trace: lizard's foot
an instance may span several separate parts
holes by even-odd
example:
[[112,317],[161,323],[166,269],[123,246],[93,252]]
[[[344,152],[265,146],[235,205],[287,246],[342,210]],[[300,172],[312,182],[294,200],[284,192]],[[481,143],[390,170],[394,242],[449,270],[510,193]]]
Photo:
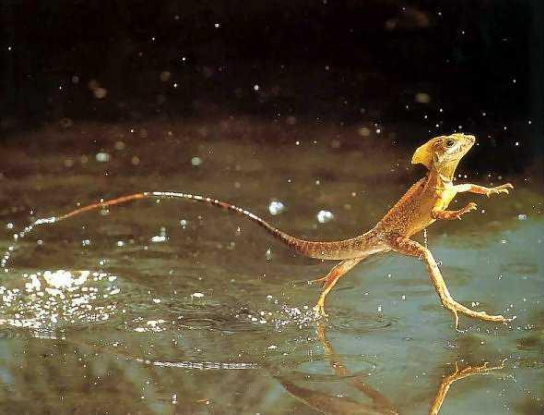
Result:
[[321,304],[319,301],[314,308],[314,312],[316,319],[319,319],[323,317],[327,317],[328,315],[326,314],[324,304]]
[[468,213],[469,212],[477,209],[477,204],[473,202],[469,202],[462,210],[464,213]]
[[[465,207],[461,209],[460,214],[460,216],[470,212],[476,210],[477,210],[477,204],[473,202],[469,202]],[[461,219],[460,217],[458,218]]]
[[473,202],[469,202],[466,206],[459,210],[455,211],[447,212],[443,212],[449,214],[445,217],[448,219],[456,219],[461,220],[462,216],[463,215],[477,209],[477,204]]
[[504,193],[505,194],[509,194],[510,190],[514,188],[512,184],[508,183],[503,185],[488,189],[487,193],[486,191],[486,196],[490,198],[491,195]]
[[454,318],[455,327],[458,331],[459,322],[458,313],[460,313],[472,318],[474,318],[486,321],[497,322],[505,324],[512,321],[514,319],[508,319],[501,315],[490,315],[483,311],[476,311],[472,310],[457,302],[451,298],[447,298],[443,302],[444,307],[453,314]]

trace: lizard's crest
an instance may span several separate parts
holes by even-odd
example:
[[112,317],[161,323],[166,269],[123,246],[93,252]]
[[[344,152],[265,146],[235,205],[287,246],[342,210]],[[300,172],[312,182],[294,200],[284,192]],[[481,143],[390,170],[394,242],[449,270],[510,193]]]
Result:
[[474,136],[457,133],[449,136],[442,136],[433,138],[416,150],[412,158],[412,164],[422,164],[430,170],[434,168],[439,169],[441,165],[457,162],[468,152],[475,142]]

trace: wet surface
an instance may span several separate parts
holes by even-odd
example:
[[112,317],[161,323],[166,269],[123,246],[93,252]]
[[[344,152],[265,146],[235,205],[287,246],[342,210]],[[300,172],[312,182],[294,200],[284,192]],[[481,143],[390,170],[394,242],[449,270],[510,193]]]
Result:
[[[65,130],[54,127],[6,140],[2,146],[3,169],[0,220],[0,251],[6,253],[0,284],[0,413],[141,413],[249,414],[380,413],[423,414],[441,405],[440,413],[541,414],[544,410],[544,275],[541,177],[520,175],[498,179],[497,174],[459,170],[469,180],[481,184],[513,182],[517,189],[508,197],[461,196],[456,205],[475,200],[480,209],[457,222],[435,224],[428,230],[427,244],[439,261],[453,297],[472,308],[518,317],[508,327],[461,318],[462,333],[454,331],[450,315],[440,306],[422,264],[413,259],[388,254],[367,259],[351,271],[328,297],[328,319],[317,323],[312,312],[320,288],[305,282],[322,276],[334,265],[296,256],[256,226],[221,210],[189,202],[144,200],[40,227],[14,242],[13,236],[37,218],[53,216],[98,200],[141,191],[180,191],[211,196],[246,208],[295,236],[321,240],[344,239],[364,232],[377,221],[423,171],[408,165],[412,151],[380,136],[357,137],[357,129],[299,125],[288,128],[252,121],[221,120],[215,125],[195,121],[183,124],[111,125],[75,125]],[[478,146],[466,157],[478,157]]]

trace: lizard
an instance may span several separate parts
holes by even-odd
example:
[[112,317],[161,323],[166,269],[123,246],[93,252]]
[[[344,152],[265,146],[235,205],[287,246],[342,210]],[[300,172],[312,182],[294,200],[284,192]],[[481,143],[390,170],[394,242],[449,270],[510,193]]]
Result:
[[477,209],[477,205],[472,201],[459,210],[447,210],[448,206],[458,193],[472,193],[490,196],[496,194],[507,194],[513,189],[513,185],[509,183],[490,188],[470,183],[457,185],[453,183],[456,169],[460,161],[475,143],[475,136],[456,133],[447,136],[439,136],[431,139],[416,149],[411,160],[412,164],[422,164],[427,168],[427,174],[413,185],[373,228],[358,236],[348,239],[336,241],[312,241],[296,238],[274,227],[261,218],[244,209],[223,201],[203,196],[178,192],[160,191],[137,193],[95,203],[74,210],[61,216],[39,219],[34,222],[33,226],[61,221],[88,211],[146,198],[163,199],[182,199],[200,202],[225,209],[241,215],[260,226],[277,239],[301,255],[316,259],[341,261],[323,277],[309,283],[319,282],[324,285],[314,309],[317,318],[326,316],[325,307],[326,297],[340,279],[357,264],[373,254],[392,251],[404,255],[414,257],[424,262],[430,279],[444,308],[453,315],[455,329],[459,328],[459,314],[486,321],[506,323],[512,320],[500,315],[491,315],[483,311],[472,310],[454,300],[449,291],[437,263],[429,249],[411,238],[438,220],[459,220],[464,215]]

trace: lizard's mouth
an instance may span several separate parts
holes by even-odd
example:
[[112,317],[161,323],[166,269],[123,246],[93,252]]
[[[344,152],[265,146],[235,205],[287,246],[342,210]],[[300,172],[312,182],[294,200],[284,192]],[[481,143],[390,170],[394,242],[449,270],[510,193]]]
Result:
[[468,140],[470,145],[472,146],[475,142],[476,140],[475,136],[471,135],[465,135],[464,137]]
[[465,152],[465,153],[469,151],[473,146],[475,144],[476,140],[475,136],[471,135],[465,135],[464,137],[465,141],[464,141],[463,145],[460,146],[460,150]]

